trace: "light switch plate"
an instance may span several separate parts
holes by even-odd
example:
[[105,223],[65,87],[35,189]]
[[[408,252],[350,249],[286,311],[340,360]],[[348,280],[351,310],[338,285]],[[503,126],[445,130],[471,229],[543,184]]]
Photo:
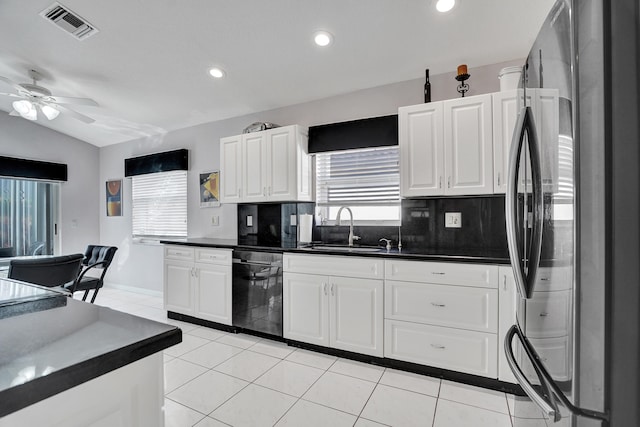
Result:
[[461,216],[461,212],[446,212],[445,215],[445,227],[448,228],[461,228],[462,226]]
[[211,217],[211,222],[212,226],[219,226],[219,216],[217,215],[215,215]]
[[293,226],[297,226],[297,215],[295,214],[291,214],[290,217],[290,225]]
[[250,215],[249,214],[246,218],[246,226],[249,227],[253,227],[253,217]]

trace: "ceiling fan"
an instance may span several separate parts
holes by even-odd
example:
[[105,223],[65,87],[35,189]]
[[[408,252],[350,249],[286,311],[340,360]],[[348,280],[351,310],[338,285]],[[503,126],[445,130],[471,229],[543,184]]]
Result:
[[29,120],[37,120],[39,111],[49,120],[53,120],[61,113],[65,114],[85,123],[91,123],[95,121],[93,118],[77,112],[66,106],[67,105],[99,106],[94,100],[87,98],[53,96],[50,90],[38,85],[37,82],[42,79],[42,75],[36,70],[29,70],[28,74],[34,83],[24,83],[18,84],[7,78],[0,76],[0,80],[13,87],[18,93],[4,93],[0,92],[0,96],[18,98],[12,103],[14,110],[8,113],[13,116],[20,116]]

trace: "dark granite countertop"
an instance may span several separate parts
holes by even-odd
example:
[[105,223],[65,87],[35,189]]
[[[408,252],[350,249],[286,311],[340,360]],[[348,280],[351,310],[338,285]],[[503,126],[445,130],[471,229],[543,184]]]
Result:
[[0,417],[4,416],[109,372],[129,364],[181,342],[182,334],[179,328],[117,311],[104,307],[75,300],[52,290],[6,279],[0,279]]
[[495,253],[485,250],[466,250],[462,251],[442,250],[426,250],[415,251],[405,248],[400,251],[396,248],[389,251],[382,247],[375,251],[371,248],[367,248],[367,252],[358,251],[358,246],[354,246],[354,250],[349,251],[337,245],[333,251],[330,245],[318,244],[324,247],[320,250],[312,246],[302,247],[281,247],[277,248],[265,246],[243,245],[235,239],[189,238],[178,240],[162,240],[161,243],[191,246],[268,251],[314,254],[375,257],[429,261],[456,262],[468,262],[490,264],[510,264],[509,258],[502,253]]

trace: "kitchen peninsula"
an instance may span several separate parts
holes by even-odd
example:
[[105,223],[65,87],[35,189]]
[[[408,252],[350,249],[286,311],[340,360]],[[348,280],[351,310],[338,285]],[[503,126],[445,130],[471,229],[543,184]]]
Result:
[[177,327],[137,317],[104,307],[75,300],[50,289],[6,279],[0,279],[0,401],[0,426],[33,425],[57,425],[78,426],[99,423],[106,425],[141,426],[163,426],[163,367],[162,350],[182,341],[181,330]]

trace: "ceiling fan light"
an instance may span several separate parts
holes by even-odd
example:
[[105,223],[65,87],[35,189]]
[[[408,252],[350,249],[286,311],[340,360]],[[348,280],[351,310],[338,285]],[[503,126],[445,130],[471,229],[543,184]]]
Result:
[[59,115],[60,111],[48,105],[44,105],[40,107],[42,112],[45,115],[48,120],[52,120],[56,118]]
[[27,100],[21,100],[17,101],[14,101],[12,104],[13,108],[21,115],[24,116],[25,114],[29,114],[30,111],[34,108],[31,102]]

